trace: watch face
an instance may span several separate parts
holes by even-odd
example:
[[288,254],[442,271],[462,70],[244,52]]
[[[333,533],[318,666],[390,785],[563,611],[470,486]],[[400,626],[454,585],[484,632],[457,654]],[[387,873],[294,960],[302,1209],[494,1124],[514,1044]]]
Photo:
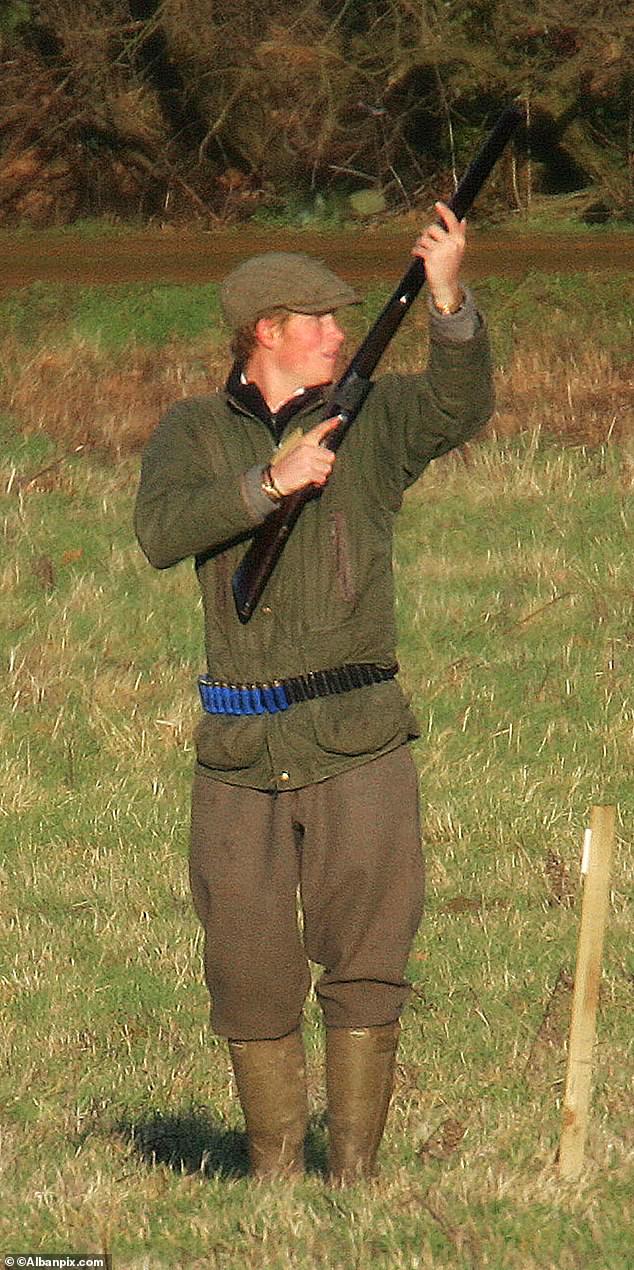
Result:
[[439,304],[434,300],[434,305],[438,312],[445,316],[453,315],[460,311],[464,304],[465,300],[465,295],[461,289],[458,300],[452,304]]
[[271,500],[276,502],[280,501],[283,497],[282,493],[277,488],[273,482],[270,471],[270,467],[267,467],[262,475],[261,487],[263,491]]

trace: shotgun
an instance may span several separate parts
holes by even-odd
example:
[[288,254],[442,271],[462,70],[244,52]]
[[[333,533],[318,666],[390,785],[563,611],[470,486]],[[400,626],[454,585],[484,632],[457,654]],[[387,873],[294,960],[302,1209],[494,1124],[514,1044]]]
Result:
[[[425,282],[425,268],[422,260],[415,257],[333,390],[322,414],[323,419],[339,417],[339,424],[322,443],[335,452],[360,410],[371,387],[370,377],[387,346]],[[251,543],[233,576],[232,586],[238,617],[243,624],[249,621],[304,505],[319,492],[310,485],[285,497],[254,533]],[[516,105],[504,110],[460,182],[448,205],[459,220],[463,219],[519,123],[524,120],[524,112]]]

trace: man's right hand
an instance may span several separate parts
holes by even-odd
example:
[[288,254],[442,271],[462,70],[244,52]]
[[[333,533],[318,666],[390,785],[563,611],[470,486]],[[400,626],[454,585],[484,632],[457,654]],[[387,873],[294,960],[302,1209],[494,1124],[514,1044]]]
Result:
[[329,479],[336,457],[334,452],[322,445],[322,441],[339,425],[341,419],[337,416],[321,422],[304,435],[297,445],[278,460],[271,464],[270,471],[276,487],[283,495],[292,494],[311,485],[323,487]]

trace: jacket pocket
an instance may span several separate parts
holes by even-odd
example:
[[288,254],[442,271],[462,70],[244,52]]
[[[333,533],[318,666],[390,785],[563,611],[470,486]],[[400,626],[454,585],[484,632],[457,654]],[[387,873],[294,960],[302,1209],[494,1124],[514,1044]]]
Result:
[[376,754],[392,744],[404,742],[419,735],[417,723],[398,686],[393,680],[384,683],[357,689],[350,692],[316,701],[313,718],[317,742],[324,752],[351,756]]
[[227,771],[235,771],[247,769],[257,761],[265,746],[265,724],[262,717],[254,716],[243,718],[228,716],[217,716],[205,714],[195,729],[194,737],[198,761],[206,767]]
[[357,598],[357,592],[353,567],[350,541],[345,513],[341,510],[332,510],[330,521],[330,539],[333,553],[335,574],[338,591],[342,600],[349,604],[354,604]]

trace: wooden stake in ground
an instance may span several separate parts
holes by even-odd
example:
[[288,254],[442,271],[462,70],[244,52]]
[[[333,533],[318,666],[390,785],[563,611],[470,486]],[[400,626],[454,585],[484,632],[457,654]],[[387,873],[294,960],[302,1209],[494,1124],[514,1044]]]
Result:
[[582,1169],[591,1089],[593,1048],[601,972],[603,942],[609,902],[610,871],[614,836],[615,806],[596,806],[592,808],[590,849],[584,888],[573,995],[568,1063],[559,1154],[560,1175],[570,1178],[577,1176]]

